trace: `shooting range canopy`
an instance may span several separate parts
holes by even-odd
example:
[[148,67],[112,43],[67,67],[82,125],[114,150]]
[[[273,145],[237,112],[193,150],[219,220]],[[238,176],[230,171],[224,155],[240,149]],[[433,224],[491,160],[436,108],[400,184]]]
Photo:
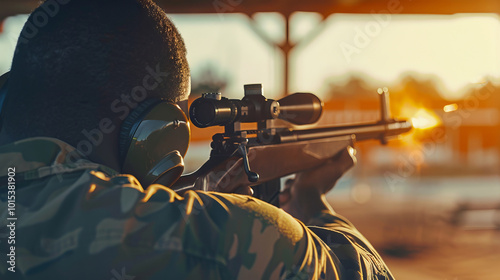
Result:
[[500,13],[500,2],[497,0],[476,0],[476,1],[464,0],[353,0],[246,0],[155,0],[161,6],[169,13],[215,13],[219,12],[252,14],[258,12],[276,12],[284,14],[289,14],[296,11],[311,12],[316,12],[326,16],[335,13],[371,13],[385,11],[389,13],[391,8],[400,10],[396,13],[407,14],[444,14],[467,13]]
[[[157,3],[168,13],[242,13],[250,15],[259,12],[277,12],[285,15],[290,14],[296,11],[311,12],[316,12],[326,16],[336,13],[363,13],[367,14],[384,12],[389,13],[396,8],[397,14],[444,14],[467,13],[500,13],[500,1],[496,0],[476,0],[472,1],[468,0],[310,0],[306,1],[302,0],[153,0]],[[18,14],[27,14],[37,7],[40,1],[38,0],[2,0],[0,4],[0,20]],[[61,0],[51,0],[59,2]]]

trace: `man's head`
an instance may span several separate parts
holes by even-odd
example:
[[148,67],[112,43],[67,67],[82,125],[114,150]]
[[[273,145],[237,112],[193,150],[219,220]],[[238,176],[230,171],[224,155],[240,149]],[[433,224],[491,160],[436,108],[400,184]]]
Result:
[[[144,100],[158,98],[173,102],[186,98],[189,91],[189,71],[184,43],[179,33],[161,9],[149,0],[48,0],[32,13],[21,34],[13,60],[4,110],[3,134],[12,140],[38,136],[54,137],[75,146],[87,136],[85,132],[98,128],[103,119],[112,121],[106,126],[115,128],[105,135],[105,139],[95,147],[89,157],[94,160],[102,161],[98,153],[105,152],[118,159],[117,143],[121,123],[131,110]],[[115,167],[115,163],[101,162]]]

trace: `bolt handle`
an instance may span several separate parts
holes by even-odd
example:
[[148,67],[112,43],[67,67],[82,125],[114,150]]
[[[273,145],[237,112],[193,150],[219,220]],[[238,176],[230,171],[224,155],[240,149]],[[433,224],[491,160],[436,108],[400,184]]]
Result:
[[250,170],[249,160],[248,159],[248,155],[246,147],[246,142],[244,142],[239,144],[238,149],[243,160],[245,173],[247,174],[249,182],[255,183],[256,182],[259,180],[259,174]]

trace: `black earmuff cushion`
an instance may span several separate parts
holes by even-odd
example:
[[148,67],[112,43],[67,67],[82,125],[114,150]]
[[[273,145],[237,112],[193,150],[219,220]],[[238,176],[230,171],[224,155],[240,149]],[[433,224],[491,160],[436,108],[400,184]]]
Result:
[[150,99],[143,102],[134,109],[127,117],[123,122],[121,126],[120,133],[119,145],[120,157],[122,161],[124,160],[126,155],[133,136],[133,129],[136,129],[144,117],[150,111],[158,104],[163,101],[156,99]]

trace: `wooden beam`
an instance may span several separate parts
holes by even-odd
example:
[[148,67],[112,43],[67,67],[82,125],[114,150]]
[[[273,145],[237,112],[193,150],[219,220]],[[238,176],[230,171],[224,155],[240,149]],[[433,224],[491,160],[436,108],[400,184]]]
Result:
[[[276,12],[284,14],[289,14],[296,11],[312,12],[316,12],[326,16],[336,13],[369,13],[385,11],[390,14],[390,7],[399,11],[400,14],[444,14],[467,13],[500,13],[500,1],[496,0],[388,0],[269,0],[154,0],[168,13],[236,13],[253,14],[257,12]],[[0,0],[0,21],[7,17],[19,14],[28,14],[36,8],[39,4],[39,0]]]
[[312,12],[316,12],[326,16],[336,13],[369,13],[385,11],[390,14],[392,10],[398,10],[402,14],[444,14],[467,13],[500,13],[500,2],[497,0],[434,0],[333,0],[251,0],[155,0],[168,13],[237,13],[252,14],[258,12],[278,12],[284,14],[288,14],[297,11]]
[[2,0],[0,3],[0,21],[2,21],[6,18],[10,16],[12,16],[20,14],[28,14],[32,12],[39,4],[39,1],[35,0]]

